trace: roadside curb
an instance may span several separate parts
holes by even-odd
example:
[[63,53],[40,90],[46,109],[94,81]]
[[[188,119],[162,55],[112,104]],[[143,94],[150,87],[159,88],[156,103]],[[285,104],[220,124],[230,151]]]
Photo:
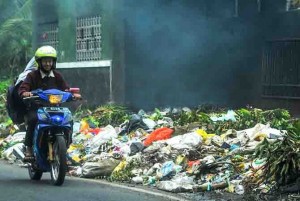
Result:
[[101,184],[110,186],[118,188],[122,188],[127,190],[134,191],[147,194],[153,195],[159,197],[161,197],[165,199],[169,199],[171,201],[192,201],[189,199],[187,199],[179,195],[175,196],[168,192],[162,193],[157,191],[159,191],[160,190],[152,189],[148,189],[150,190],[143,189],[137,186],[133,187],[128,186],[120,184],[118,184],[102,180],[89,179],[85,178],[81,178],[69,176],[67,177],[73,180],[75,180],[88,181]]

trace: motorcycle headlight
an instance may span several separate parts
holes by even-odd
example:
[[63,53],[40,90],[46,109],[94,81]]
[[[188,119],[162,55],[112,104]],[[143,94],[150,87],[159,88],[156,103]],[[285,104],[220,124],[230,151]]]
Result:
[[48,99],[49,97],[49,102],[52,104],[56,104],[61,103],[62,97],[64,96],[60,95],[49,95]]

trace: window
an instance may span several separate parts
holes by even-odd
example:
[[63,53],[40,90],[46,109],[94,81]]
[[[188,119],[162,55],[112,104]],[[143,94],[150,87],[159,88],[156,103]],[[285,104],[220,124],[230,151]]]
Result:
[[294,99],[300,99],[300,41],[299,39],[293,39],[289,40],[268,41],[266,45],[263,54],[262,73],[262,96],[268,98]]
[[49,45],[53,47],[57,50],[59,41],[58,38],[58,23],[56,22],[50,22],[52,23],[47,23],[39,24],[38,27],[39,32],[38,33],[38,42],[37,40],[38,46]]
[[77,18],[76,33],[76,60],[79,61],[85,61],[100,60],[101,58],[101,20],[100,16],[95,16],[93,17],[81,18]]

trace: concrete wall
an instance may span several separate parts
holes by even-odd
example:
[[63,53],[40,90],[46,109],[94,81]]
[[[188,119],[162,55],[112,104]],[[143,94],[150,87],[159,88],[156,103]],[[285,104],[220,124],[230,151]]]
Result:
[[111,64],[111,60],[106,61],[86,62],[60,63],[57,66],[58,70],[62,73],[65,79],[68,83],[70,87],[77,87],[81,89],[81,94],[83,98],[84,102],[82,103],[92,106],[97,106],[104,103],[110,102],[112,99],[112,83]]

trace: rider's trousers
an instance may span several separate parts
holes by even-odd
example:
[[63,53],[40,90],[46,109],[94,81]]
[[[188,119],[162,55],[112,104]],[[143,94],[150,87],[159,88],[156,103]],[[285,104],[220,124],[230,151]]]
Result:
[[25,116],[25,119],[27,126],[25,140],[24,144],[27,146],[32,147],[33,143],[33,135],[34,131],[37,121],[37,111],[35,110],[29,110]]

